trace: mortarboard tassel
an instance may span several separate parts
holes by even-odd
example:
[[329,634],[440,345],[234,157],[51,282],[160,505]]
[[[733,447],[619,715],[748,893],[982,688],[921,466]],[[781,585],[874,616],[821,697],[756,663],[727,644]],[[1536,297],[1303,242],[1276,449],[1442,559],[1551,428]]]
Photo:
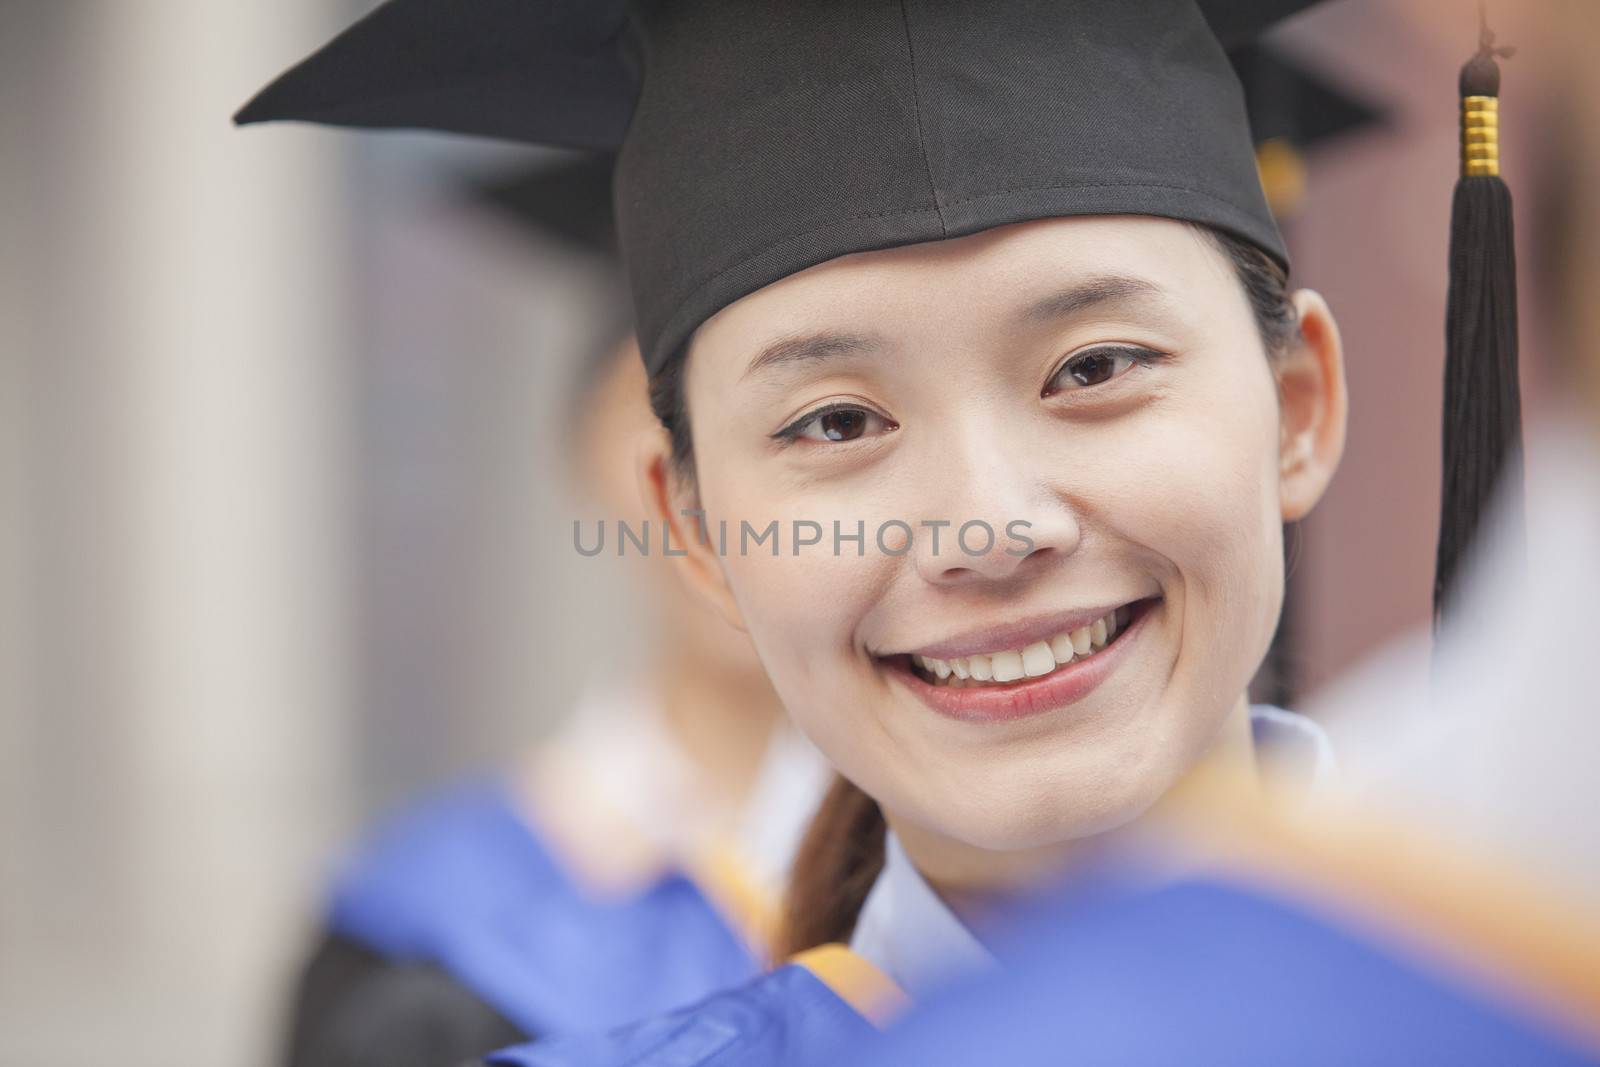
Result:
[[1443,491],[1433,604],[1435,630],[1447,619],[1460,569],[1497,490],[1503,490],[1520,524],[1522,487],[1521,431],[1515,265],[1511,196],[1499,175],[1498,148],[1499,69],[1494,57],[1511,55],[1511,48],[1495,48],[1491,31],[1482,22],[1479,51],[1461,69],[1461,175],[1454,189],[1449,257],[1443,428]]

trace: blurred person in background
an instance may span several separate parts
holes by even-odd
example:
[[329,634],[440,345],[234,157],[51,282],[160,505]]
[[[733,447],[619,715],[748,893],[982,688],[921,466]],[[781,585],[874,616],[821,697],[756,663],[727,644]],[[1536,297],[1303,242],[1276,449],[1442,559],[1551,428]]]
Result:
[[[652,615],[629,623],[648,630],[649,650],[642,663],[596,679],[555,735],[492,775],[416,800],[357,845],[332,886],[323,935],[298,989],[288,1056],[290,1067],[446,1067],[518,1040],[615,1024],[676,1006],[756,974],[769,958],[775,906],[796,842],[826,784],[826,766],[784,717],[747,639],[688,597],[656,558],[642,559],[632,543],[623,566],[647,591]],[[644,530],[635,464],[640,439],[653,425],[643,372],[616,269],[610,210],[610,158],[584,156],[480,185],[472,199],[516,230],[600,260],[605,315],[573,379],[567,417],[574,487],[602,513],[601,528],[577,532],[586,548],[602,535],[609,555],[623,546],[618,523]]]

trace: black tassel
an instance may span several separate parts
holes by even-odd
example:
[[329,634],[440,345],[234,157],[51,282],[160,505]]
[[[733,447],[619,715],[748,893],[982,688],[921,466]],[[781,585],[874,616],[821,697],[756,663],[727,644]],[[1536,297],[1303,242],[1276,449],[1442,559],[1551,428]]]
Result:
[[1436,632],[1450,612],[1460,569],[1472,548],[1495,494],[1503,492],[1519,523],[1522,510],[1521,410],[1519,382],[1515,263],[1511,196],[1498,171],[1498,114],[1499,70],[1494,57],[1510,55],[1511,49],[1493,47],[1493,35],[1483,27],[1479,51],[1462,69],[1462,174],[1454,191],[1450,240],[1443,425],[1443,491],[1433,606]]

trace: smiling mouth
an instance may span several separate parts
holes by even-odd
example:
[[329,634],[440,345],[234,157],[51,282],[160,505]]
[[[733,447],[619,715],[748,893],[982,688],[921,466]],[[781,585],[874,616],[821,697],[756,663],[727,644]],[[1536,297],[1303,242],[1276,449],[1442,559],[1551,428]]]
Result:
[[1162,599],[1156,596],[1117,607],[1091,623],[1021,647],[944,659],[906,652],[880,658],[883,666],[899,677],[933,710],[958,719],[989,721],[1024,717],[1077,701],[1098,686],[1124,657],[1124,650],[1143,628],[1142,624]]
[[1114,609],[1092,623],[1016,649],[1005,649],[946,660],[912,654],[895,657],[909,661],[912,671],[922,680],[932,685],[951,688],[1000,687],[1047,676],[1062,668],[1094,657],[1115,641],[1133,622],[1135,612],[1142,611],[1147,602],[1140,601]]

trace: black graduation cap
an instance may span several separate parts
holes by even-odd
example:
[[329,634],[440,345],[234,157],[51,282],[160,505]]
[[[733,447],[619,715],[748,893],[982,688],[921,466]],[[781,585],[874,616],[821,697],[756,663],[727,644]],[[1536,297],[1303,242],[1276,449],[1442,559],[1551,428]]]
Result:
[[739,0],[390,0],[257,95],[237,120],[296,119],[349,125],[417,127],[619,151],[613,201],[646,364],[655,373],[677,354],[698,325],[727,304],[789,274],[843,254],[944,238],[1041,217],[1115,213],[1153,214],[1209,224],[1243,237],[1285,264],[1288,257],[1261,188],[1239,85],[1223,46],[1243,43],[1308,0],[785,0],[753,9]]
[[[1298,58],[1257,42],[1228,50],[1229,59],[1240,79],[1262,179],[1269,204],[1281,221],[1303,190],[1303,154],[1321,150],[1354,132],[1381,125],[1387,119],[1382,111]],[[612,205],[612,179],[616,154],[603,151],[572,151],[550,161],[464,179],[461,186],[470,202],[488,207],[523,232],[541,240],[555,239],[589,255],[608,259],[619,257]]]

